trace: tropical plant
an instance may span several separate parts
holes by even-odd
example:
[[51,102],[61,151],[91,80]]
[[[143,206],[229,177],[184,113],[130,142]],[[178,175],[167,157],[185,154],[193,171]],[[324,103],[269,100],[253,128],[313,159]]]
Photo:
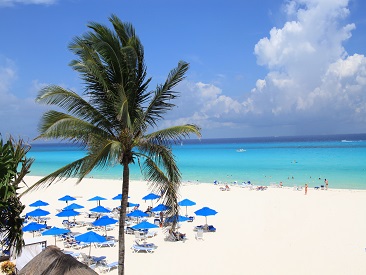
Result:
[[0,134],[0,229],[2,245],[7,249],[14,248],[16,253],[20,253],[24,245],[22,227],[24,218],[21,218],[21,214],[24,209],[24,205],[22,204],[18,195],[19,184],[22,183],[25,176],[29,171],[34,159],[25,157],[31,147],[28,145],[21,139],[17,141],[11,137],[5,142],[5,144]]
[[2,273],[9,275],[14,274],[15,274],[16,267],[14,263],[10,261],[4,261],[3,263],[2,261],[0,268]]
[[155,90],[147,91],[151,78],[146,79],[147,74],[144,59],[144,49],[131,24],[121,22],[116,16],[112,15],[109,19],[113,26],[113,30],[98,23],[88,24],[90,31],[74,39],[69,48],[78,58],[69,64],[78,73],[85,84],[84,98],[71,90],[54,85],[48,86],[41,90],[36,100],[41,103],[57,106],[66,112],[53,110],[44,114],[41,122],[39,138],[46,139],[56,138],[80,144],[86,148],[87,152],[86,156],[67,165],[40,180],[31,189],[41,186],[48,186],[54,181],[63,177],[77,176],[80,181],[96,167],[106,167],[117,164],[122,165],[123,176],[121,205],[119,220],[119,245],[118,274],[124,274],[125,237],[124,230],[127,202],[130,185],[130,175],[129,164],[138,163],[142,173],[148,181],[152,190],[162,195],[162,202],[170,206],[169,215],[178,215],[177,195],[181,180],[181,175],[170,146],[194,134],[200,137],[200,130],[198,126],[189,124],[162,129],[158,129],[158,122],[162,120],[165,113],[175,106],[171,101],[180,94],[172,89],[182,80],[190,65],[181,61],[169,74],[164,84],[157,86]]

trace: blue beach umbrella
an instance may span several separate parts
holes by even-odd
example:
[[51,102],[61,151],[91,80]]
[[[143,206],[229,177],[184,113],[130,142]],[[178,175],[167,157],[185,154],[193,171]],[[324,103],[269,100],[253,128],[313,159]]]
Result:
[[25,214],[30,217],[39,217],[37,218],[48,215],[51,213],[48,211],[44,210],[40,208],[38,208],[34,210]]
[[95,226],[104,226],[105,228],[105,232],[107,237],[107,233],[106,226],[109,225],[114,224],[118,222],[116,219],[111,218],[107,216],[104,216],[98,219],[91,223]]
[[151,206],[153,206],[153,200],[160,198],[160,196],[153,193],[151,193],[147,195],[142,198],[146,203],[146,200],[151,200]]
[[64,234],[70,232],[70,230],[69,229],[65,229],[56,227],[54,227],[50,228],[50,229],[43,232],[42,231],[42,235],[50,235],[55,237],[55,246],[56,244],[56,236],[59,235]]
[[96,207],[95,207],[91,209],[90,210],[90,211],[100,213],[108,213],[112,211],[102,206],[98,206]]
[[[112,200],[122,200],[122,196],[124,196],[122,194],[118,194],[118,195],[112,198]],[[129,196],[128,198],[130,198]]]
[[136,210],[135,210],[127,214],[126,215],[126,216],[131,217],[148,217],[149,215],[142,211],[138,209]]
[[147,195],[142,198],[142,199],[146,201],[147,200],[152,200],[160,198],[160,196],[153,193],[151,193]]
[[39,229],[46,228],[46,225],[45,224],[41,224],[34,222],[32,222],[28,224],[23,227],[22,230],[24,232],[33,231],[33,238],[34,236],[34,231],[41,230]]
[[208,207],[204,207],[194,212],[197,216],[205,216],[206,220],[206,225],[207,223],[207,216],[216,215],[218,212]]
[[184,216],[179,215],[177,216],[176,214],[175,216],[167,217],[165,220],[166,223],[179,222],[183,222],[189,220],[189,218]]
[[37,200],[37,201],[29,205],[29,206],[34,207],[48,206],[49,205],[48,203],[41,200]]
[[127,214],[126,215],[126,216],[131,217],[136,217],[137,219],[141,217],[146,217],[150,216],[146,213],[138,209],[135,210]]
[[64,201],[68,204],[69,201],[73,201],[77,199],[69,195],[65,195],[65,196],[58,199],[58,200],[63,201]]
[[84,208],[84,206],[74,203],[71,204],[63,208],[63,210],[71,210],[80,209]]
[[68,209],[70,210],[64,210],[56,214],[56,216],[61,217],[67,217],[68,219],[68,229],[70,224],[69,220],[69,217],[73,216],[74,218],[74,222],[75,220],[75,216],[79,215],[81,213],[79,212],[78,212],[73,209]]
[[93,231],[89,231],[85,233],[77,236],[75,236],[75,240],[78,241],[88,243],[90,244],[89,255],[90,258],[91,249],[91,245],[92,243],[96,243],[105,242],[106,240],[107,239],[103,236],[98,234]]
[[56,214],[56,216],[61,217],[67,217],[76,216],[80,214],[80,212],[78,212],[73,209],[67,209],[69,210],[64,210]]
[[131,227],[133,229],[137,230],[141,229],[145,229],[158,228],[158,226],[149,222],[145,221],[142,222],[137,224]]
[[97,205],[100,205],[100,201],[102,200],[106,200],[106,198],[98,196],[96,196],[87,200],[90,201],[97,201],[98,202]]
[[91,223],[95,226],[105,226],[117,223],[118,221],[115,219],[111,218],[107,216],[104,216],[102,217],[97,220]]
[[185,206],[186,208],[186,216],[188,216],[187,212],[187,208],[188,206],[192,206],[196,205],[196,203],[188,199],[183,199],[182,201],[178,202],[178,205],[181,206]]
[[152,212],[159,212],[168,210],[172,207],[167,206],[163,204],[160,204],[151,209]]
[[129,202],[127,203],[127,207],[133,207],[138,206],[140,205],[135,203]]

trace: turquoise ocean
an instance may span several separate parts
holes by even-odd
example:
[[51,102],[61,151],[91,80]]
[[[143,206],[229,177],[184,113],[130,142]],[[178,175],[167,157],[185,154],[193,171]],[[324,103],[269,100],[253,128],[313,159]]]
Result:
[[[351,134],[347,135],[280,137],[240,138],[217,139],[185,140],[180,144],[171,146],[182,174],[183,182],[210,183],[215,181],[230,183],[250,182],[257,185],[268,185],[272,183],[278,183],[282,181],[284,186],[303,185],[307,182],[311,188],[324,184],[324,179],[328,179],[329,188],[348,189],[366,189],[366,134]],[[30,176],[44,176],[69,163],[84,156],[86,152],[78,146],[73,144],[58,143],[48,144],[33,144],[28,156],[36,159],[31,168]],[[89,176],[94,178],[111,179],[122,179],[122,167],[118,165],[111,168],[93,171]],[[131,165],[131,180],[144,180],[137,165]]]

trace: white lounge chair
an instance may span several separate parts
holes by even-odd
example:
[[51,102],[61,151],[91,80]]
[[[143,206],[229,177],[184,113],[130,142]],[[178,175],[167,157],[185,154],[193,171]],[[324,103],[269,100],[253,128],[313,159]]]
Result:
[[196,233],[195,237],[197,241],[198,240],[204,240],[203,237],[203,230],[199,229]]
[[142,251],[145,252],[149,253],[153,253],[155,249],[155,246],[148,246],[133,244],[135,245],[132,245],[131,249],[132,249],[134,253]]
[[109,263],[107,263],[99,266],[100,271],[103,272],[108,272],[112,270],[113,268],[117,268],[118,266],[118,262],[113,262],[111,263],[107,264]]
[[145,240],[146,238],[145,234],[141,231],[137,230],[135,232],[134,230],[135,240],[138,241]]
[[108,241],[97,243],[95,243],[95,247],[101,248],[102,247],[114,247],[116,246],[116,242],[114,240],[110,240]]

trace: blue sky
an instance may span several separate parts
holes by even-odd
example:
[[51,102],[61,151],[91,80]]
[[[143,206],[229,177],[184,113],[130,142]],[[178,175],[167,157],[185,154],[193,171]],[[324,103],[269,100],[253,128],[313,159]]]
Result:
[[87,23],[93,21],[109,25],[108,18],[113,12],[124,21],[132,23],[144,46],[149,76],[153,78],[151,89],[163,81],[180,59],[190,63],[190,69],[185,80],[176,89],[181,92],[181,97],[175,102],[178,106],[161,122],[161,127],[187,123],[195,123],[202,127],[203,138],[303,135],[315,134],[366,133],[366,0],[247,0],[243,1],[203,0],[154,0],[113,1],[108,0],[0,0],[0,131],[2,135],[10,134],[32,140],[37,134],[37,125],[46,107],[33,102],[39,89],[49,84],[58,84],[82,93],[83,87],[78,75],[67,65],[74,57],[67,48],[73,37],[81,35],[87,30]]

